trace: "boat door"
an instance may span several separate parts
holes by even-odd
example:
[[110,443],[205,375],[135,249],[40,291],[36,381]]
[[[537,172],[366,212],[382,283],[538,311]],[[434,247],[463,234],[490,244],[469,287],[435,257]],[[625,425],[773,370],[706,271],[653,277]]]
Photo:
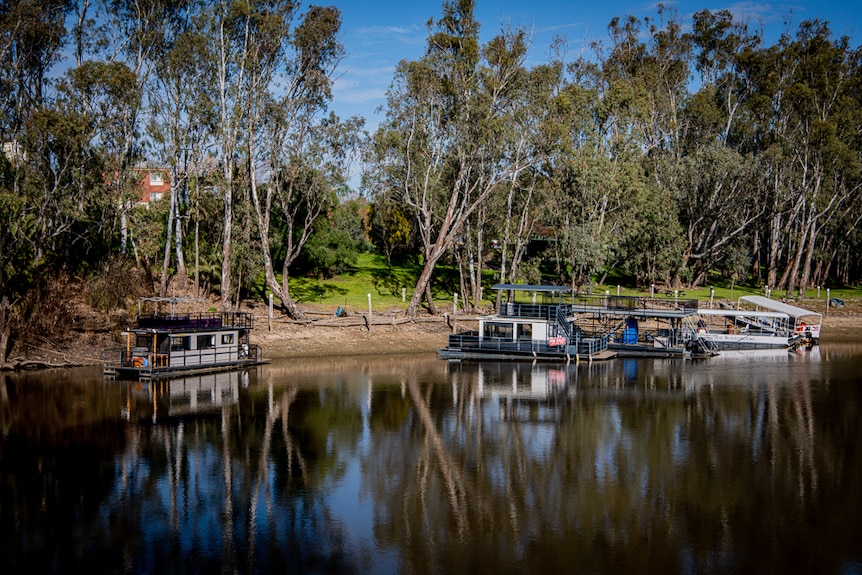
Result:
[[625,326],[623,333],[623,339],[622,343],[626,345],[636,345],[638,342],[638,322],[636,318],[628,317]]

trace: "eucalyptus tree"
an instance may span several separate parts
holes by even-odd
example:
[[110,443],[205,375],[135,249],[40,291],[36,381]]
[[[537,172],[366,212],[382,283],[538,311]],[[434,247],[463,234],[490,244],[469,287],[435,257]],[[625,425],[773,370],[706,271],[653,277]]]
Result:
[[859,172],[858,147],[853,147],[858,136],[855,130],[842,129],[837,122],[845,117],[844,106],[850,102],[844,95],[850,85],[852,66],[849,39],[845,37],[834,39],[826,23],[817,20],[801,22],[795,40],[789,47],[797,64],[792,83],[785,101],[791,129],[791,148],[797,176],[792,180],[798,224],[794,228],[794,246],[782,281],[788,292],[794,292],[798,284],[801,294],[810,284],[812,264],[822,222],[833,213],[854,191],[854,178],[846,178],[847,173]]
[[[122,198],[122,191],[134,177],[133,169],[144,154],[141,139],[141,116],[145,101],[143,97],[165,41],[182,17],[187,4],[185,0],[82,0],[77,4],[78,18],[74,32],[78,65],[85,65],[89,62],[100,62],[110,66],[122,64],[133,73],[132,85],[139,95],[137,99],[126,101],[127,107],[115,111],[122,119],[115,142],[111,144],[112,151],[110,172],[116,196]],[[123,200],[121,204],[120,229],[121,252],[125,253],[129,244],[128,214],[133,202]],[[91,12],[94,18],[87,18]]]
[[[685,230],[686,244],[679,269],[685,270],[691,283],[697,285],[705,281],[708,270],[725,266],[736,267],[734,254],[740,250],[756,254],[759,250],[759,236],[757,226],[765,210],[765,202],[759,190],[763,182],[757,173],[757,159],[754,151],[747,147],[749,129],[746,122],[747,104],[753,93],[752,78],[742,73],[743,63],[752,58],[760,48],[761,36],[743,23],[735,22],[729,11],[710,12],[705,10],[695,14],[690,38],[694,52],[694,66],[699,75],[698,90],[686,100],[683,116],[687,127],[683,147],[685,155],[680,167],[680,177],[674,190],[679,206],[679,222]],[[759,267],[754,265],[755,276],[759,277]]]
[[696,286],[705,282],[709,270],[719,266],[732,252],[731,248],[742,238],[747,236],[764,212],[763,204],[758,192],[759,178],[756,173],[756,165],[752,158],[743,156],[738,151],[715,142],[711,145],[694,150],[682,159],[676,193],[680,224],[684,230],[685,247],[682,253],[679,267],[691,274],[688,278],[690,284]]
[[166,291],[172,244],[175,249],[176,271],[181,278],[186,278],[183,219],[188,220],[190,203],[189,177],[200,171],[205,159],[205,151],[215,124],[214,102],[211,90],[213,69],[204,65],[208,50],[202,28],[202,3],[189,3],[173,26],[165,29],[155,63],[155,72],[146,92],[149,116],[147,132],[158,159],[166,164],[170,171],[170,205],[165,233],[164,250],[160,287],[162,294]]
[[231,309],[231,292],[233,288],[232,270],[233,266],[234,200],[237,184],[235,180],[241,149],[241,137],[250,99],[246,77],[251,58],[250,35],[255,7],[262,8],[257,4],[236,0],[213,0],[208,18],[204,24],[205,36],[209,41],[210,50],[205,65],[210,67],[214,86],[206,88],[213,93],[218,115],[213,136],[214,149],[221,171],[221,180],[215,189],[223,202],[221,271],[220,286],[221,305],[223,309]]
[[853,277],[858,278],[858,268],[852,273],[856,258],[853,254],[859,252],[853,246],[858,244],[859,231],[862,224],[862,157],[862,141],[858,138],[862,119],[862,46],[846,53],[847,71],[847,80],[839,97],[840,101],[834,115],[835,136],[844,144],[833,147],[838,153],[833,157],[841,161],[843,169],[829,171],[829,189],[844,189],[842,197],[825,216],[819,227],[819,237],[815,250],[816,261],[811,276],[811,285],[823,285],[832,278],[845,285],[851,283]]
[[[549,171],[554,161],[560,154],[560,145],[580,132],[572,123],[569,118],[585,109],[582,88],[567,81],[562,42],[558,38],[552,45],[552,56],[549,62],[534,67],[521,73],[516,94],[523,111],[511,122],[511,129],[520,134],[529,134],[532,144],[521,149],[521,154],[532,154],[541,160],[514,170],[501,187],[501,192],[489,199],[493,229],[497,233],[500,262],[500,280],[510,283],[517,283],[524,278],[522,266],[530,240],[537,235],[549,235],[547,229],[557,223],[553,217],[562,211],[551,206],[555,199],[550,192]],[[502,292],[497,292],[497,308],[501,302]],[[544,234],[538,230],[545,226]]]
[[16,333],[16,326],[31,312],[18,304],[36,284],[40,275],[62,265],[62,258],[72,236],[71,224],[75,216],[69,212],[69,202],[56,194],[61,176],[70,174],[59,171],[68,165],[64,157],[55,155],[66,142],[51,146],[59,140],[39,141],[38,132],[55,128],[57,133],[74,136],[68,125],[53,126],[48,116],[59,117],[48,98],[52,82],[49,71],[59,58],[65,31],[64,21],[71,8],[69,1],[22,1],[0,3],[0,131],[3,149],[0,155],[0,365],[5,362]]
[[[248,117],[245,123],[245,141],[250,181],[250,193],[258,230],[266,285],[281,302],[289,315],[297,319],[305,317],[289,293],[289,269],[308,239],[318,217],[333,205],[334,191],[342,187],[361,132],[361,120],[355,119],[344,122],[333,115],[321,118],[331,97],[332,76],[343,56],[343,47],[338,40],[341,18],[338,9],[312,6],[299,18],[297,5],[287,2],[278,9],[271,8],[256,19],[249,48],[252,54],[246,76],[248,87]],[[274,260],[276,250],[281,257],[281,282],[276,275]],[[258,173],[265,175],[266,181],[258,182]]]
[[[462,234],[453,249],[459,268],[461,299],[464,308],[471,311],[482,298],[482,279],[489,235],[494,234],[500,262],[499,279],[513,284],[520,280],[527,281],[522,274],[521,264],[527,252],[527,247],[541,221],[542,210],[548,197],[545,191],[546,176],[539,159],[553,157],[559,141],[566,137],[568,126],[563,121],[570,112],[572,105],[564,76],[564,64],[559,56],[552,61],[529,69],[523,68],[513,75],[504,98],[512,110],[519,110],[502,124],[497,124],[494,130],[509,132],[506,136],[513,144],[512,163],[515,167],[507,177],[498,184],[496,192],[490,195],[464,223]],[[497,291],[498,307],[502,293]]]
[[784,239],[788,234],[787,222],[792,219],[788,215],[792,202],[787,190],[788,183],[794,176],[790,157],[792,150],[787,146],[788,118],[784,111],[783,103],[792,78],[795,63],[784,46],[789,42],[785,34],[777,44],[759,49],[746,50],[738,54],[734,72],[739,78],[739,83],[746,86],[747,92],[737,113],[740,120],[733,124],[727,138],[742,155],[753,155],[760,181],[757,186],[764,211],[756,239],[763,244],[766,261],[766,285],[775,288],[777,281],[778,269],[784,247]]
[[515,174],[536,163],[531,131],[516,133],[509,128],[523,110],[520,100],[510,96],[522,71],[527,45],[524,31],[505,31],[482,47],[478,38],[479,23],[473,18],[473,0],[444,2],[442,19],[429,22],[428,48],[419,61],[401,61],[387,96],[387,116],[375,136],[371,177],[378,193],[389,194],[402,202],[412,213],[423,247],[424,263],[407,309],[408,315],[415,316],[423,297],[435,313],[430,281],[436,264],[462,235],[466,224],[490,195]]
[[[327,118],[312,126],[305,126],[303,138],[288,142],[291,132],[279,130],[271,145],[272,177],[264,189],[267,211],[262,219],[260,210],[257,217],[270,229],[271,240],[264,240],[261,234],[267,286],[281,299],[288,314],[296,319],[304,317],[290,295],[288,282],[291,268],[315,230],[315,225],[320,218],[332,212],[344,194],[349,165],[362,137],[362,118],[343,120],[332,114]],[[282,279],[280,285],[273,271],[273,257],[280,257]]]
[[[609,25],[610,46],[606,50],[599,44],[598,66],[588,75],[598,90],[599,98],[595,106],[595,129],[588,151],[574,175],[594,189],[580,185],[595,208],[590,209],[594,230],[589,236],[599,241],[598,232],[608,223],[616,223],[618,229],[609,229],[605,239],[591,250],[594,267],[598,265],[599,252],[604,251],[613,258],[605,264],[621,261],[638,270],[637,275],[653,281],[663,276],[670,280],[671,266],[678,266],[679,259],[666,256],[677,248],[677,212],[669,196],[675,191],[685,151],[683,144],[687,128],[684,113],[690,75],[691,43],[675,13],[660,6],[658,19],[614,18]],[[632,236],[635,231],[653,237],[648,251],[626,249],[643,243]],[[582,232],[576,245],[590,246]],[[615,213],[615,220],[607,221],[602,214]],[[608,170],[615,175],[610,177],[600,176]],[[649,183],[642,178],[644,174],[650,177]]]

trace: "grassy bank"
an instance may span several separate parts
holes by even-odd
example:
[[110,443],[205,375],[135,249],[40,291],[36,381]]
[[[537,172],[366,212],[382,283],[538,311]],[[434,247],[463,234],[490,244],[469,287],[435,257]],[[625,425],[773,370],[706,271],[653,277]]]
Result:
[[[360,311],[367,310],[369,293],[374,310],[405,309],[422,268],[416,264],[389,266],[384,257],[374,254],[361,254],[355,265],[349,267],[345,273],[330,279],[319,279],[304,277],[290,278],[290,290],[297,303],[335,309],[339,307],[349,310]],[[681,298],[695,298],[701,301],[709,301],[711,296],[717,300],[736,300],[739,296],[763,294],[762,288],[717,283],[693,289],[679,289],[677,295]],[[436,303],[442,308],[447,305],[451,306],[458,284],[457,270],[447,266],[437,266],[432,284],[432,292]],[[596,294],[608,293],[612,295],[674,297],[674,291],[659,285],[654,289],[612,284],[594,286],[591,291]],[[808,289],[804,299],[825,308],[827,297],[836,297],[843,300],[862,299],[862,288],[818,289]],[[495,292],[489,288],[499,281],[493,269],[484,274],[485,297],[481,304],[491,305]],[[786,291],[775,290],[770,294],[773,299],[787,298]],[[258,288],[263,300],[267,300],[269,293],[261,283]]]

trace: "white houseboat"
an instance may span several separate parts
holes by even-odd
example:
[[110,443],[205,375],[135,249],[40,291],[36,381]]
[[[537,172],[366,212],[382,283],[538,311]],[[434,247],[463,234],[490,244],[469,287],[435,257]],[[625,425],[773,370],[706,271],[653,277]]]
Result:
[[819,343],[822,320],[822,314],[761,296],[744,296],[739,298],[736,308],[699,309],[689,328],[690,332],[724,350],[770,349],[817,345]]
[[479,317],[479,329],[449,335],[447,347],[438,350],[438,357],[445,359],[535,359],[564,361],[582,358],[595,360],[612,358],[616,355],[607,349],[607,337],[582,337],[579,331],[574,329],[570,317],[573,306],[565,300],[573,291],[567,287],[539,285],[497,284],[492,289],[504,292],[508,298],[500,307],[497,313]]

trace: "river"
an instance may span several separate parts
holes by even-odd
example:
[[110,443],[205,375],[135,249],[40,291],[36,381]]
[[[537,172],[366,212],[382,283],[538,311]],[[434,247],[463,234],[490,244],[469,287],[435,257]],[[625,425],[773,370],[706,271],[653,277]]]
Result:
[[4,573],[525,573],[862,573],[862,342],[835,343],[803,352],[731,352],[703,361],[637,359],[559,364],[447,362],[425,355],[279,360],[257,369],[148,384],[103,381],[100,369],[83,368],[0,375],[0,548]]

